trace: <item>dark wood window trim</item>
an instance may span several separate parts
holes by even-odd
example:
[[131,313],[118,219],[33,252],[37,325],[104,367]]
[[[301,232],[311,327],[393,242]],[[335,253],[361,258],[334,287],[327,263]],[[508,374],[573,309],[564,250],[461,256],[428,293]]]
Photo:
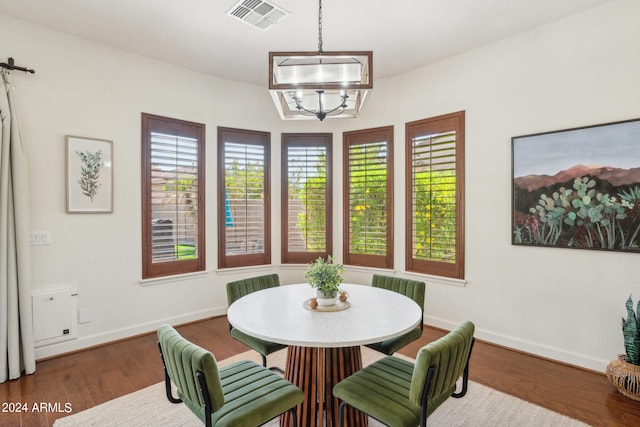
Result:
[[[143,279],[153,278],[202,271],[206,269],[205,256],[206,248],[205,235],[205,125],[186,121],[142,113],[142,156],[142,274]],[[190,221],[196,223],[195,242],[189,242],[195,244],[195,257],[180,259],[159,260],[158,251],[159,246],[157,238],[158,233],[156,228],[156,241],[154,245],[153,207],[154,180],[158,177],[152,163],[157,156],[161,156],[156,148],[154,155],[152,148],[152,135],[162,134],[195,140],[197,145],[196,177],[189,190],[197,189],[195,197],[190,194],[188,198]],[[184,200],[185,195],[175,195],[174,200],[178,216],[183,214]],[[169,245],[177,252],[175,242]],[[176,143],[176,154],[180,150]],[[175,179],[180,179],[177,172]],[[180,256],[175,254],[174,259]]]
[[[405,149],[406,187],[406,270],[433,275],[460,279],[464,279],[464,268],[465,240],[464,227],[465,222],[464,211],[464,187],[465,179],[464,175],[465,119],[465,111],[453,113],[427,119],[406,123],[405,135],[406,139]],[[453,255],[450,261],[443,262],[441,258],[425,259],[430,257],[414,257],[414,245],[421,242],[414,242],[414,172],[416,164],[424,165],[423,161],[437,165],[436,169],[430,167],[430,170],[441,170],[455,171],[455,194],[450,197],[448,204],[455,203],[455,230],[453,234],[455,242],[449,247],[453,247]],[[431,136],[446,134],[455,135],[455,153],[452,157],[450,143],[445,147],[437,146],[437,142],[431,143],[425,140]],[[419,150],[427,150],[430,154],[429,160],[413,160],[413,141],[417,139],[423,139],[423,147]],[[427,242],[442,241],[443,228],[434,222],[432,228],[435,232]],[[448,233],[447,238],[451,238],[452,233]]]
[[[222,127],[218,127],[218,265],[219,269],[271,264],[271,219],[270,152],[270,133],[266,132],[237,129]],[[257,150],[262,152],[262,169],[263,173],[262,192],[263,209],[261,213],[262,222],[259,227],[247,225],[246,240],[257,230],[262,232],[262,241],[258,242],[257,249],[245,250],[241,249],[236,253],[227,253],[227,229],[230,225],[227,220],[226,183],[225,162],[226,158],[225,147],[226,143],[250,147],[257,147]],[[249,153],[247,158],[254,155]]]
[[[393,126],[375,128],[343,133],[343,222],[344,230],[343,251],[345,264],[352,265],[392,269],[394,265],[393,240],[393,157]],[[385,193],[386,197],[385,201],[386,229],[383,236],[370,239],[375,247],[365,248],[357,253],[352,253],[353,227],[353,217],[369,207],[356,206],[352,210],[352,171],[355,164],[354,155],[351,149],[359,146],[373,148],[373,144],[380,144],[385,143],[386,149],[385,164],[386,176]],[[358,159],[368,167],[376,167],[367,154],[365,159]],[[384,245],[385,254],[374,253]],[[372,233],[380,233],[380,230],[371,230]],[[364,182],[360,185],[372,185]],[[360,209],[359,213],[353,210]]]
[[[332,185],[332,134],[326,133],[319,134],[283,134],[281,156],[282,161],[281,200],[282,212],[281,216],[282,238],[281,243],[283,264],[298,263],[309,263],[320,257],[327,258],[328,255],[333,255],[332,236],[332,212],[333,206]],[[326,214],[323,229],[325,242],[324,250],[293,250],[292,238],[289,234],[290,228],[289,224],[290,202],[293,196],[289,194],[289,171],[290,167],[289,148],[296,149],[312,148],[317,147],[325,150],[326,156],[326,179],[324,188],[325,202],[324,209]]]

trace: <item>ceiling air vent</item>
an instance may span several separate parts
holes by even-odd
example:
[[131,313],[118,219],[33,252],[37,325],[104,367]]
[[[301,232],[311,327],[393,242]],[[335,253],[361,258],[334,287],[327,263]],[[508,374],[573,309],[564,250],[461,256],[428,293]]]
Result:
[[261,0],[241,0],[231,8],[226,14],[256,28],[265,31],[273,25],[289,15],[289,13],[272,3]]

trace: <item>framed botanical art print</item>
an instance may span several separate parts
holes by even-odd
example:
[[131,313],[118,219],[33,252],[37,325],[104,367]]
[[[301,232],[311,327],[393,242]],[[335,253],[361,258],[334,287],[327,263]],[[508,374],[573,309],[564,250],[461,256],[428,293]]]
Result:
[[66,135],[66,197],[68,213],[113,213],[113,152],[112,141]]
[[516,137],[512,137],[512,186],[513,190],[512,223],[512,244],[521,245],[619,251],[640,253],[640,119],[624,121]]

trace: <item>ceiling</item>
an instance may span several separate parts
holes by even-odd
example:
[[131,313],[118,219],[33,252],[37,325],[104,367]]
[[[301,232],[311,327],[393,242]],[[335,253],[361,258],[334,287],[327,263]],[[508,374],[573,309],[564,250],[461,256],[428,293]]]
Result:
[[[239,0],[0,0],[0,14],[11,16],[112,46],[219,77],[260,85],[268,85],[268,51],[318,51],[318,0],[268,0],[291,14],[264,32],[225,14]],[[418,0],[390,1],[368,0],[323,0],[323,47],[325,51],[372,50],[374,54],[373,76],[383,78],[397,75],[490,42],[594,7],[613,0]],[[0,56],[10,56],[11,52],[0,52]]]

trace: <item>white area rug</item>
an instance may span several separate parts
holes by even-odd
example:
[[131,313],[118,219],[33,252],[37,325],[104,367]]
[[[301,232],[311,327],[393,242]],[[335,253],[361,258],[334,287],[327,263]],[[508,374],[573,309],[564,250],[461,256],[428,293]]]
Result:
[[[444,403],[429,417],[428,424],[432,426],[458,427],[462,426],[519,427],[532,426],[575,427],[586,426],[586,424],[474,382],[470,382],[467,395],[460,399],[450,398]],[[87,426],[116,427],[157,426],[170,427],[198,427],[203,425],[184,404],[172,404],[166,398],[163,382],[154,385],[70,416],[56,420],[54,427]],[[249,351],[218,363],[224,365],[238,360],[249,359],[261,363],[256,352]],[[286,355],[285,350],[269,356],[269,366],[283,366]],[[363,347],[362,353],[364,366],[381,357],[378,353]],[[381,427],[379,423],[370,419],[369,427]],[[277,420],[268,424],[269,427],[278,425]]]

